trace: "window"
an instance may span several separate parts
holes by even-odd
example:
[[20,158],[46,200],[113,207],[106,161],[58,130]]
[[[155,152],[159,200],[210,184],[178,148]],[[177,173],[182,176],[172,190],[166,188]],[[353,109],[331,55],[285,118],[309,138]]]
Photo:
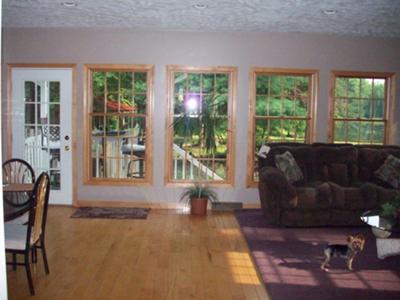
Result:
[[250,111],[249,124],[251,141],[249,143],[248,155],[247,186],[256,186],[258,179],[258,158],[257,153],[263,144],[277,142],[290,142],[305,143],[313,141],[314,127],[314,118],[315,94],[317,71],[313,70],[263,69],[265,68],[254,68],[250,70]]
[[148,183],[152,181],[151,148],[151,139],[152,133],[151,124],[153,67],[145,65],[134,66],[118,65],[88,65],[86,69],[87,78],[86,111],[87,118],[86,123],[87,132],[86,139],[86,177],[88,183],[100,183],[104,182],[117,184],[138,183]]
[[372,73],[346,72],[336,72],[332,72],[333,82],[333,88],[331,98],[331,125],[330,140],[336,143],[375,144],[383,144],[387,141],[389,96],[389,81],[392,74]]
[[168,74],[168,94],[167,141],[166,178],[167,183],[184,183],[198,181],[233,185],[233,156],[234,152],[233,137],[233,104],[236,75],[236,68],[229,67],[198,68],[169,66],[167,70]]

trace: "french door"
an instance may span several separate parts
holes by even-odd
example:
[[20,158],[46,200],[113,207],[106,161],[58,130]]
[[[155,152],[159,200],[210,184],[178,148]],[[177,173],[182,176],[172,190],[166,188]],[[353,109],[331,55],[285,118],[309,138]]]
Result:
[[48,172],[51,186],[50,203],[55,204],[72,204],[72,144],[71,140],[72,106],[72,68],[29,68],[13,67],[11,71],[12,87],[12,156],[22,158],[29,162],[34,169],[37,178],[42,171]]

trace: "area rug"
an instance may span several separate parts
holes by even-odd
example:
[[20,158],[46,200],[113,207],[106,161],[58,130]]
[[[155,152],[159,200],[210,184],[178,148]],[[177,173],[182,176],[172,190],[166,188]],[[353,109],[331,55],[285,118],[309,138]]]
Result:
[[76,210],[71,216],[71,218],[94,218],[117,219],[146,219],[150,210],[149,208],[123,208],[117,207],[119,208],[109,207],[81,207]]
[[[268,292],[273,300],[288,299],[338,299],[342,300],[349,299],[400,299],[400,256],[387,257],[383,261],[377,258],[375,238],[368,227],[311,228],[285,228],[269,225],[261,210],[236,210],[235,214],[250,249],[255,264]],[[323,249],[327,243],[346,243],[346,235],[361,233],[367,238],[364,250],[355,257],[353,264],[354,272],[346,270],[345,260],[338,258],[332,259],[329,271],[320,270],[320,265],[323,260]]]

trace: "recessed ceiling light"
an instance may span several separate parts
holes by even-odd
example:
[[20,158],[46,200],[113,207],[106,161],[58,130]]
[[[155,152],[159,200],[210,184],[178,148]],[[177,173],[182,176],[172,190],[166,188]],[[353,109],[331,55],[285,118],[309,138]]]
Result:
[[70,1],[72,2],[62,2],[61,5],[63,5],[65,7],[74,7],[78,6],[78,4],[74,2]]
[[205,9],[209,6],[208,5],[201,3],[196,3],[198,4],[194,4],[193,7],[200,10]]
[[322,10],[322,13],[326,15],[335,15],[337,12],[337,10],[333,9],[324,9],[326,10]]

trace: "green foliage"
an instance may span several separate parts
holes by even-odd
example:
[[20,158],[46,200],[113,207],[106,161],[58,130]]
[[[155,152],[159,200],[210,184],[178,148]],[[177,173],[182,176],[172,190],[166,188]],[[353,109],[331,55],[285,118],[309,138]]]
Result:
[[199,183],[195,183],[195,184],[188,187],[184,189],[183,193],[181,194],[180,201],[190,201],[190,199],[195,198],[206,198],[212,202],[218,202],[218,197],[215,191],[210,188],[209,186]]
[[400,212],[400,194],[397,194],[397,195],[392,201],[385,203],[381,205],[381,216],[390,219],[396,219],[398,216]]

